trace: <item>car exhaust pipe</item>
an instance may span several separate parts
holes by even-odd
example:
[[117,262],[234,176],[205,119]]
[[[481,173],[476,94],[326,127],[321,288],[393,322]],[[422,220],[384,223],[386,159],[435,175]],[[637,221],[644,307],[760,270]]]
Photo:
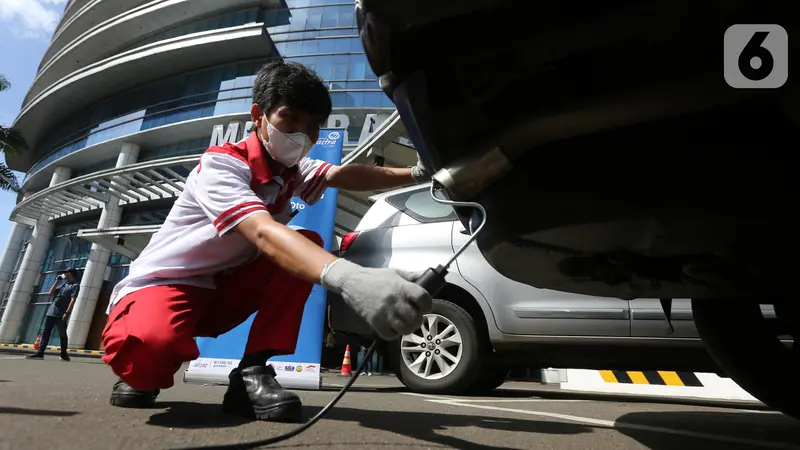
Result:
[[453,200],[464,201],[471,200],[513,169],[511,162],[499,147],[495,147],[486,152],[482,152],[460,160],[438,171],[432,176],[433,180],[446,190]]
[[[446,191],[450,199],[456,201],[470,201],[514,168],[508,156],[497,144],[487,144],[482,148],[490,148],[486,151],[477,151],[466,157],[444,167],[432,175],[433,181]],[[428,96],[424,74],[420,72],[409,73],[401,79],[389,72],[380,76],[382,90],[393,100],[407,133],[427,168],[441,166],[431,159],[434,152],[430,151],[426,137],[431,135],[426,105]],[[420,105],[417,109],[412,106]]]

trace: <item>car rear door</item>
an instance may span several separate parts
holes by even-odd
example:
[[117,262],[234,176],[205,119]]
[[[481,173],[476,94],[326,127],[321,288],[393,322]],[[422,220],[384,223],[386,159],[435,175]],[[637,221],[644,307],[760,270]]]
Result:
[[[497,272],[485,259],[473,243],[465,251],[456,262],[459,272],[466,281],[482,292],[492,308],[498,329],[507,334],[562,336],[599,336],[630,337],[630,315],[629,302],[621,299],[593,297],[542,289],[537,289],[510,279]],[[456,222],[453,232],[453,246],[456,251],[468,240],[469,236],[460,222]]]

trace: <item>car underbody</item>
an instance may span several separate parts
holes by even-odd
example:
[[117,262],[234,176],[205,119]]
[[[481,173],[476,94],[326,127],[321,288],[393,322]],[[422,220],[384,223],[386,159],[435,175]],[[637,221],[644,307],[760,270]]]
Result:
[[[787,152],[796,142],[800,112],[791,80],[779,89],[733,89],[724,78],[723,36],[730,25],[742,23],[780,24],[792,35],[797,21],[787,2],[733,1],[567,1],[542,4],[516,0],[429,1],[358,0],[356,4],[361,36],[367,57],[386,94],[392,98],[424,163],[452,199],[479,202],[487,211],[485,227],[475,242],[491,265],[504,276],[532,286],[594,296],[624,298],[693,298],[697,326],[710,353],[725,371],[753,395],[788,414],[800,417],[799,394],[778,394],[776,388],[789,389],[791,375],[775,375],[774,369],[794,373],[800,368],[800,349],[782,346],[757,316],[758,303],[774,304],[779,319],[800,338],[800,311],[796,298],[794,255],[800,254],[795,198],[800,180]],[[750,341],[760,349],[736,354],[733,335],[746,322]],[[479,220],[470,208],[457,209],[464,223]],[[754,374],[756,361],[767,371],[772,378]]]

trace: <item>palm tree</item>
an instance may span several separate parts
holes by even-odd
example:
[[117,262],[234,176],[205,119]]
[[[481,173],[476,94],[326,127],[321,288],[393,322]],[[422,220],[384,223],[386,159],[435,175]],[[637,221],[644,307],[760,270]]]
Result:
[[[28,146],[20,132],[12,128],[7,128],[0,125],[0,153],[15,155],[28,150]],[[4,163],[0,163],[0,190],[4,190],[18,193],[20,189],[16,176]],[[0,92],[4,91],[10,88],[10,83],[4,76],[0,74]]]

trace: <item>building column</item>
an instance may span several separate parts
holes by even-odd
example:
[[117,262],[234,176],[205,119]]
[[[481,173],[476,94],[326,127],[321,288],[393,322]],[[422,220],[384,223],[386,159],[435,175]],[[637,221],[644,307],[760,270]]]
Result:
[[[69,347],[75,349],[84,349],[94,316],[97,301],[104,282],[110,256],[110,250],[93,243],[88,257],[87,264],[81,278],[79,293],[72,312],[67,329],[68,333]],[[120,223],[123,209],[119,204],[119,199],[112,196],[104,206],[97,227],[101,229],[116,227]],[[139,146],[135,144],[124,143],[117,160],[116,167],[120,168],[135,163],[139,155]]]
[[[40,276],[40,269],[54,229],[54,224],[43,215],[34,227],[31,239],[23,257],[16,279],[12,287],[0,325],[0,343],[16,343],[21,326],[35,285]],[[61,166],[56,168],[51,178],[50,188],[69,179],[71,175],[71,168]]]
[[28,226],[22,223],[14,222],[3,253],[0,259],[0,302],[9,288],[9,281],[14,269],[16,263],[26,234],[28,230]]

